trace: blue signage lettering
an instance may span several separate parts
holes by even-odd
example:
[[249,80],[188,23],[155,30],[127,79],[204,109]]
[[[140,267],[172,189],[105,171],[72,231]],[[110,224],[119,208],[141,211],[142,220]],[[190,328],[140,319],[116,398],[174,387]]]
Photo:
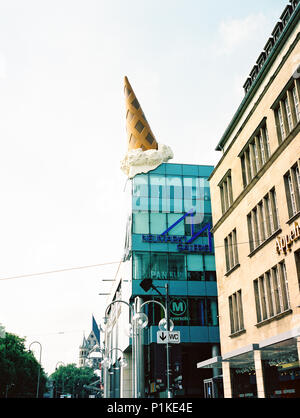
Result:
[[[165,231],[161,235],[149,234],[142,234],[142,242],[153,243],[166,243],[177,244],[177,249],[179,252],[200,253],[207,253],[212,252],[212,238],[210,230],[212,226],[209,224],[205,225],[201,230],[196,233],[193,233],[192,237],[181,236],[177,235],[167,235],[171,230],[188,216],[194,216],[194,211],[189,211],[179,219]],[[207,230],[208,245],[193,244],[193,242],[205,232]],[[194,228],[191,230],[194,231]]]

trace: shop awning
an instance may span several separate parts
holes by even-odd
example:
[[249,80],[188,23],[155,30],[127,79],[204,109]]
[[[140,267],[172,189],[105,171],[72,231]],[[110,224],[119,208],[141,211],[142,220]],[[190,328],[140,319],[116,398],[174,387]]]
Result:
[[207,369],[214,368],[222,368],[222,356],[217,356],[207,360],[197,363],[197,368],[209,368]]

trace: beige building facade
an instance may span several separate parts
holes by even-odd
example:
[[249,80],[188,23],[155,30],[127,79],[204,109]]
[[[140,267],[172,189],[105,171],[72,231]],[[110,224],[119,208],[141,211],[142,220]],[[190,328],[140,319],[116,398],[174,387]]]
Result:
[[288,3],[250,74],[244,86],[245,97],[216,148],[223,153],[210,178],[217,277],[221,355],[197,364],[198,368],[220,367],[223,377],[224,398],[256,397],[265,398],[300,397],[300,156],[300,3],[296,0]]

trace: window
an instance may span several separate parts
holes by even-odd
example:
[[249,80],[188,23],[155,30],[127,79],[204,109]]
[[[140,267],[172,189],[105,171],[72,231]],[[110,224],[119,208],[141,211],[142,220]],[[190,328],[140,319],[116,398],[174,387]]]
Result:
[[185,256],[181,255],[171,254],[170,253],[168,258],[169,272],[169,278],[175,280],[186,280],[186,279]]
[[[169,302],[170,312],[170,317],[176,326],[218,326],[218,314],[217,297],[178,297],[171,297]],[[157,303],[145,305],[145,312],[149,319],[149,325],[157,325],[164,316],[163,310]],[[155,300],[161,302],[164,306],[164,299],[157,297],[151,299],[146,297],[145,300]]]
[[225,250],[226,268],[228,272],[236,266],[239,262],[238,257],[237,240],[236,229],[235,229],[225,238],[224,242]]
[[146,212],[141,212],[137,213],[133,213],[133,233],[138,234],[145,234],[149,233],[149,214]]
[[257,321],[258,323],[276,316],[277,315],[288,310],[290,306],[288,287],[287,277],[285,263],[283,262],[268,271],[253,282],[257,316]]
[[242,305],[242,291],[240,290],[235,293],[229,297],[229,308],[230,318],[231,330],[231,334],[244,330],[243,308]]
[[296,87],[294,87],[292,91],[293,101],[295,109],[297,123],[298,122],[300,121],[300,115],[299,100],[298,95],[296,89]]
[[282,108],[280,107],[278,107],[277,111],[277,115],[279,127],[280,136],[279,136],[281,141],[283,141],[285,139],[286,135],[284,123],[283,119],[283,115]]
[[133,279],[140,280],[147,278],[153,278],[151,279],[156,280],[207,281],[216,281],[215,265],[210,262],[209,255],[187,254],[187,255],[172,253],[138,252],[136,250],[133,255]]
[[286,112],[287,118],[288,123],[289,131],[291,131],[293,127],[292,116],[290,107],[288,98],[287,97],[284,101],[285,108]]
[[160,234],[164,232],[167,228],[167,215],[164,213],[150,213],[150,233],[153,234]]
[[225,213],[233,203],[232,183],[231,174],[231,170],[229,170],[219,185],[221,198],[222,213]]
[[207,325],[210,326],[218,326],[218,311],[217,302],[216,298],[211,297],[207,297],[209,298],[206,298],[206,305],[207,321]]
[[285,175],[284,178],[285,186],[287,201],[289,216],[290,218],[297,214],[300,210],[300,168],[299,170],[300,164],[300,159]]
[[299,104],[300,81],[294,78],[288,83],[288,87],[281,92],[280,96],[272,107],[275,113],[276,124],[279,142],[282,142],[292,131],[300,121]]
[[277,205],[275,188],[273,188],[259,203],[247,216],[248,231],[250,247],[251,252],[257,248],[261,244],[274,233],[278,230],[279,226],[279,221]]
[[265,119],[256,130],[242,151],[239,156],[241,160],[242,173],[244,188],[248,185],[257,173],[265,164],[271,156],[270,149],[269,138],[266,124]]
[[150,256],[150,253],[136,253],[134,254],[133,263],[133,275],[134,279],[138,280],[142,280],[146,278],[151,278]]
[[[159,253],[152,253],[151,256],[151,278],[156,280],[160,280],[160,279],[164,280],[168,279],[168,258],[167,254]],[[174,278],[176,277],[171,277]]]

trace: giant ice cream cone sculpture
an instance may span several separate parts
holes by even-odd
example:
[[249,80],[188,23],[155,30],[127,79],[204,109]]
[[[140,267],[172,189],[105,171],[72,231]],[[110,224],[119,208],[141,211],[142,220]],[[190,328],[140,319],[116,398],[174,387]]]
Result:
[[128,151],[124,159],[121,163],[121,168],[128,177],[132,178],[136,175],[142,173],[146,173],[158,167],[159,165],[173,157],[173,153],[169,146],[158,144],[147,121],[143,111],[130,84],[126,76],[124,88],[126,108],[126,124],[128,147]]
[[126,124],[128,140],[128,150],[138,149],[140,148],[144,151],[151,149],[158,149],[158,145],[149,125],[146,119],[142,109],[130,84],[127,77],[125,77],[125,84],[124,88],[126,105]]

